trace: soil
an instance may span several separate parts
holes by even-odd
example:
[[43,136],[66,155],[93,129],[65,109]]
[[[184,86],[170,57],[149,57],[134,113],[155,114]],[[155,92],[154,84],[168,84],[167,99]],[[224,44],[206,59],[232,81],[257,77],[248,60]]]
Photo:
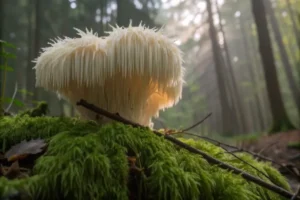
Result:
[[[274,161],[274,166],[279,169],[281,173],[285,175],[288,179],[293,191],[296,191],[300,184],[300,130],[295,130],[287,132],[282,132],[270,135],[265,135],[253,141],[243,141],[242,148],[259,154],[260,155],[270,158]],[[292,148],[290,143],[298,143],[297,148]]]

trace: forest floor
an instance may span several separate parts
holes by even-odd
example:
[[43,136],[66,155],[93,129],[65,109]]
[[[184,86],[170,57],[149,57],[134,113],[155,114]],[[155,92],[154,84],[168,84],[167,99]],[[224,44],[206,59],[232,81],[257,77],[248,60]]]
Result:
[[258,153],[258,154],[269,158],[274,161],[273,163],[276,168],[278,168],[281,173],[287,177],[291,186],[294,191],[299,187],[300,183],[300,130],[293,130],[295,131],[283,132],[270,135],[266,135],[259,137],[255,140],[248,141],[244,141],[241,147],[252,152]]

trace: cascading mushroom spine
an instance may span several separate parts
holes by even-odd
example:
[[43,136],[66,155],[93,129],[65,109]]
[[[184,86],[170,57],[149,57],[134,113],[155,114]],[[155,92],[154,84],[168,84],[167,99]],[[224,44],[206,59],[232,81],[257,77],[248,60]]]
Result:
[[[86,33],[76,28],[79,38],[68,38],[52,40],[49,47],[45,48],[39,57],[35,60],[36,64],[34,68],[36,72],[36,86],[55,91],[75,106],[78,100],[83,99],[112,113],[119,113],[121,116],[145,126],[152,126],[151,118],[158,116],[160,110],[173,106],[180,100],[184,81],[184,71],[182,53],[172,40],[163,34],[161,30],[147,28],[141,24],[135,27],[130,24],[127,28],[117,26],[112,28],[107,37],[100,37],[91,30],[86,30]],[[78,107],[77,109],[83,118],[95,120],[95,114],[83,108]],[[102,119],[98,122],[104,122],[109,121],[108,119]]]

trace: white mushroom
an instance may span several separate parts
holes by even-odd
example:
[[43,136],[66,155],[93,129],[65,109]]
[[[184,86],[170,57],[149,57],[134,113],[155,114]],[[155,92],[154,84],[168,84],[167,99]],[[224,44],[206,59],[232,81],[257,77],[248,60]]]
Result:
[[[174,43],[159,30],[145,28],[141,25],[136,27],[129,26],[128,28],[114,27],[106,38],[100,38],[91,31],[84,32],[77,30],[80,38],[72,38],[59,39],[53,42],[50,47],[44,48],[42,53],[36,60],[36,85],[55,91],[56,91],[74,105],[81,99],[85,100],[112,113],[118,113],[123,117],[146,126],[152,126],[151,118],[158,116],[159,110],[170,107],[177,103],[181,97],[184,69],[182,66],[182,61],[181,52]],[[83,118],[95,120],[95,113],[91,112],[84,108],[78,107],[77,109]],[[101,122],[107,121],[107,119],[101,118]]]

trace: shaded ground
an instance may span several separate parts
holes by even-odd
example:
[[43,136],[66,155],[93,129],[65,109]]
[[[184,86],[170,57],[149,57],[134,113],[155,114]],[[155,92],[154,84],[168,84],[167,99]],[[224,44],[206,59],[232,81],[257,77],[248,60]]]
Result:
[[284,174],[288,179],[294,191],[300,184],[300,130],[293,130],[295,131],[284,132],[271,135],[265,135],[255,140],[247,141],[243,142],[242,148],[253,152],[258,153],[263,156],[270,158],[275,161],[274,166],[278,168],[282,174]]

